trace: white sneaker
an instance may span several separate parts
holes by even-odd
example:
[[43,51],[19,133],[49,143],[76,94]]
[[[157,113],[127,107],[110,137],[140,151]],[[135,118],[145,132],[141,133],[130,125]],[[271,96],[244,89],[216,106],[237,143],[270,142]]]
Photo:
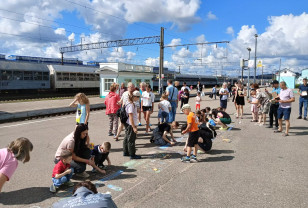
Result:
[[90,175],[84,171],[85,172],[80,173],[76,173],[75,176],[83,178],[88,178]]
[[57,189],[56,191],[57,187],[53,186],[55,185],[53,183],[50,187],[50,192],[55,193],[56,193]]

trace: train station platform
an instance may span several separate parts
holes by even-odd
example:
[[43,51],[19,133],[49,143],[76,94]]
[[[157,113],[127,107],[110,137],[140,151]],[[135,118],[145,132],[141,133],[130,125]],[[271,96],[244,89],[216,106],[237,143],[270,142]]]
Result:
[[[77,109],[69,106],[73,99],[60,99],[58,100],[46,100],[38,101],[20,102],[4,103],[0,103],[0,123],[10,122],[20,120],[35,119],[33,118],[52,116],[57,115],[75,113]],[[104,98],[95,97],[89,97],[90,103],[90,107],[91,111],[94,110],[100,110],[105,108]],[[159,101],[160,96],[156,95],[155,102]],[[192,97],[196,96],[196,92],[194,90],[191,94]]]

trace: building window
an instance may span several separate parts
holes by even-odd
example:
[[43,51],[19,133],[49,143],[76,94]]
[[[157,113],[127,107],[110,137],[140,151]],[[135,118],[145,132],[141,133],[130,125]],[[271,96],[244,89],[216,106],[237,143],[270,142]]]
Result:
[[57,72],[56,74],[57,78],[57,81],[62,81],[63,80],[62,77],[62,73],[61,72]]
[[141,79],[136,79],[136,87],[140,87],[139,86],[141,82]]
[[128,83],[133,81],[131,80],[133,79],[124,79],[124,80],[126,87]]
[[13,80],[23,80],[23,72],[21,71],[14,71],[13,74]]
[[42,72],[35,72],[33,73],[34,77],[34,80],[42,80]]
[[149,79],[145,79],[144,81],[146,84],[150,84],[151,83]]
[[105,91],[110,91],[110,86],[114,83],[114,79],[104,79],[104,87]]
[[33,72],[31,71],[25,71],[24,74],[24,80],[33,80]]

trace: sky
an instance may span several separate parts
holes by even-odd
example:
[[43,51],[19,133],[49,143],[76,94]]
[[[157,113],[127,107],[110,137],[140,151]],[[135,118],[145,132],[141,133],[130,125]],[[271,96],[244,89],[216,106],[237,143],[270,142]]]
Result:
[[[181,69],[181,73],[200,74],[219,74],[231,76],[240,72],[240,59],[248,59],[248,46],[251,50],[251,60],[255,54],[255,34],[258,34],[257,43],[257,59],[262,61],[265,73],[272,73],[279,69],[289,68],[297,72],[308,67],[308,4],[306,0],[291,1],[287,0],[260,0],[256,1],[238,0],[116,0],[12,0],[0,5],[0,54],[49,57],[60,57],[59,49],[60,47],[85,43],[160,35],[160,28],[165,27],[165,45],[173,45],[222,41],[231,41],[227,44],[211,44],[203,45],[165,48],[164,59],[164,66],[172,70]],[[159,44],[102,49],[64,54],[65,58],[77,58],[84,61],[113,62],[121,62],[155,66],[159,66]],[[256,73],[262,72],[259,67]]]

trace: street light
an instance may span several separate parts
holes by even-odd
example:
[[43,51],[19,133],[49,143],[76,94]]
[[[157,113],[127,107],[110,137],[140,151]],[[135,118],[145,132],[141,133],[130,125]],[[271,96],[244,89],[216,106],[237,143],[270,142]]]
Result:
[[[250,95],[249,87],[250,89],[250,67],[248,66],[248,82],[247,88],[248,90],[248,99]],[[249,53],[248,62],[248,64],[249,66],[250,55],[251,49],[249,46],[247,49]]]
[[255,36],[255,54],[254,69],[254,83],[256,83],[256,69],[257,63],[256,65],[257,55],[257,39],[258,35],[257,34],[253,35]]

